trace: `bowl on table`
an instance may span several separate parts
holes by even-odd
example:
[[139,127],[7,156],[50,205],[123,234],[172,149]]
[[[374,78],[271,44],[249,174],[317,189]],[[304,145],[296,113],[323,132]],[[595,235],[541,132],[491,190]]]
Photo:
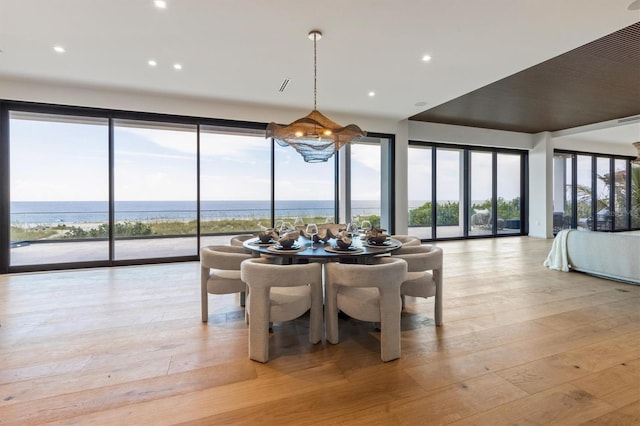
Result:
[[351,246],[352,240],[349,238],[344,238],[342,239],[336,239],[336,244],[338,248],[343,249],[347,249]]
[[381,245],[385,243],[388,239],[390,235],[383,235],[377,234],[379,235],[372,236],[368,236],[367,238],[367,242],[371,244],[377,245]]
[[298,239],[290,238],[286,236],[278,240],[279,245],[283,248],[285,249],[289,249],[293,247],[293,246],[297,240]]

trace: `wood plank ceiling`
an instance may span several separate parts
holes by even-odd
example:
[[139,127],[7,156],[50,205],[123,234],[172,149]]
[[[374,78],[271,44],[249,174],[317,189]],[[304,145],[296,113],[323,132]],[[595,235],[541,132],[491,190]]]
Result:
[[440,123],[530,133],[559,130],[631,116],[640,115],[640,22],[639,22],[580,47],[413,116],[409,120]]

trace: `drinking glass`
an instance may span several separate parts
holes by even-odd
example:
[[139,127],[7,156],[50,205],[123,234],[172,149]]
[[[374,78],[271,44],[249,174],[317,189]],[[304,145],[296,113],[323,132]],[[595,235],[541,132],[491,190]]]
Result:
[[282,220],[276,220],[274,224],[274,229],[279,235],[283,222]]
[[282,236],[286,234],[287,233],[294,231],[295,229],[290,222],[285,222],[283,221],[279,231],[279,235]]
[[318,228],[316,224],[311,223],[307,225],[306,230],[306,234],[311,236],[311,248],[315,250],[315,239],[318,233]]
[[304,226],[304,222],[301,217],[296,217],[295,222],[294,220],[293,226],[297,229],[299,228],[297,227],[302,227]]
[[353,236],[357,235],[358,229],[358,225],[357,221],[355,221],[347,224],[346,232],[351,236],[353,237]]
[[371,225],[370,221],[366,220],[365,220],[361,222],[360,228],[365,235],[370,231],[372,226]]

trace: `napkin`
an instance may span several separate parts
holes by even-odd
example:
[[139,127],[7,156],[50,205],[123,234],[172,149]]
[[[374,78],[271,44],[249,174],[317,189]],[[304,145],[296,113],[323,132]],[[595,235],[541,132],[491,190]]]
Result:
[[278,241],[281,246],[284,247],[291,247],[298,239],[300,235],[300,231],[293,231],[287,233],[280,237]]
[[348,234],[346,231],[340,231],[336,236],[336,244],[341,248],[347,248],[351,245],[352,241],[352,239]]
[[253,235],[256,236],[260,239],[261,242],[265,242],[265,243],[278,238],[278,235],[274,228],[270,228],[255,234]]

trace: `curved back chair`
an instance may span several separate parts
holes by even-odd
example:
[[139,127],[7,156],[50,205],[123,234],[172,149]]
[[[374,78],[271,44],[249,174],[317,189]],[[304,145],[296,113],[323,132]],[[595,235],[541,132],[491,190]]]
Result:
[[200,251],[201,281],[201,298],[202,322],[208,322],[208,294],[221,294],[240,293],[240,304],[244,307],[244,299],[246,291],[246,284],[241,280],[240,273],[240,265],[243,261],[252,257],[243,247],[239,247],[222,245],[211,245],[213,246],[202,247]]
[[392,258],[400,258],[405,260],[408,265],[408,277],[401,287],[402,301],[404,307],[404,297],[407,296],[427,298],[435,296],[435,324],[441,327],[443,319],[442,309],[443,291],[443,252],[441,248],[429,245],[422,245],[420,246],[404,246],[392,252]]
[[397,240],[401,242],[403,247],[408,246],[417,246],[421,245],[421,241],[420,238],[414,236],[406,235],[391,235],[390,237]]
[[325,310],[327,340],[333,344],[339,343],[338,309],[354,318],[364,321],[379,322],[381,331],[381,361],[389,361],[399,358],[401,353],[400,340],[401,302],[400,287],[407,278],[407,263],[403,260],[390,257],[376,258],[376,263],[372,265],[329,263],[325,265],[325,287],[326,291]]
[[322,337],[322,315],[323,310],[322,291],[322,265],[318,263],[283,265],[270,263],[268,258],[253,258],[241,264],[241,279],[248,284],[249,292],[247,303],[247,316],[249,324],[249,358],[261,362],[267,362],[269,358],[269,323],[287,321],[298,318],[310,309],[309,342],[313,344],[318,343]]
[[230,242],[229,242],[231,246],[237,246],[242,247],[244,242],[255,237],[252,235],[237,235],[230,238]]

